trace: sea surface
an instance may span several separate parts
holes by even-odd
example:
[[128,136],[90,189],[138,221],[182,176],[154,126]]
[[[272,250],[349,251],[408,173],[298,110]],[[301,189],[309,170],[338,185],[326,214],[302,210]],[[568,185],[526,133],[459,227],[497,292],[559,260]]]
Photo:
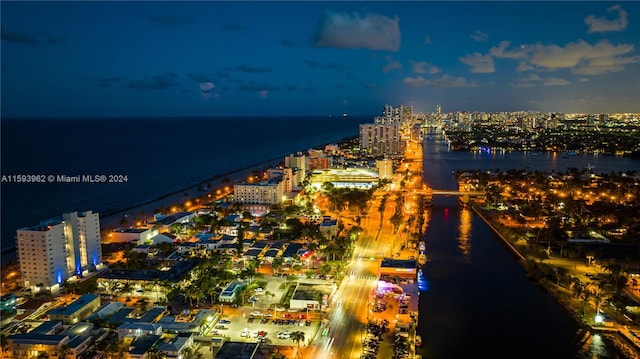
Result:
[[67,119],[4,119],[0,122],[1,146],[1,175],[31,174],[56,175],[126,175],[127,182],[117,183],[1,183],[0,188],[0,242],[4,261],[11,258],[17,229],[38,224],[42,220],[59,216],[65,212],[92,210],[99,213],[107,213],[155,199],[165,194],[179,191],[225,173],[273,159],[283,161],[284,156],[359,134],[359,124],[373,121],[373,116],[326,117],[244,117],[184,118],[89,118]]

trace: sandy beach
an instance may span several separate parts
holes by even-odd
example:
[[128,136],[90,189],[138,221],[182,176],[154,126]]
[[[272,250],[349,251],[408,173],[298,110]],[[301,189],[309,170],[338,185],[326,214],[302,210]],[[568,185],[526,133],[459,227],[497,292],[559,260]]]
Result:
[[[128,226],[135,225],[134,219],[142,221],[147,220],[151,220],[156,210],[163,208],[171,208],[172,206],[181,205],[188,201],[193,201],[198,198],[206,197],[209,194],[214,194],[216,190],[228,186],[232,187],[234,183],[244,180],[256,170],[262,170],[276,165],[282,161],[282,158],[278,157],[233,171],[217,175],[206,181],[201,182],[174,192],[162,195],[152,200],[107,213],[100,213],[100,223],[104,232],[122,226]],[[128,218],[128,222],[124,224],[120,223],[124,218]]]

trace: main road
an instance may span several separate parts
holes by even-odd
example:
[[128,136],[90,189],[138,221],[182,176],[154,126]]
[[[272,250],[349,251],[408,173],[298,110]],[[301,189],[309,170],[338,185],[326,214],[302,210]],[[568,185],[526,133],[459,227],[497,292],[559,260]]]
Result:
[[[400,247],[403,237],[403,230],[395,231],[390,219],[396,210],[396,197],[401,192],[393,192],[379,191],[373,198],[368,212],[361,220],[362,233],[356,243],[353,256],[346,270],[348,274],[342,282],[329,304],[329,313],[320,328],[307,353],[307,358],[332,359],[339,359],[360,358],[363,348],[362,341],[366,334],[366,325],[372,314],[370,306],[373,300],[378,281],[378,268],[383,257],[397,257],[396,252]],[[420,145],[408,148],[406,158],[408,164],[399,166],[406,172],[408,170],[418,175],[421,173],[421,150]],[[379,209],[384,194],[389,194],[381,216]],[[390,188],[399,189],[400,174]]]

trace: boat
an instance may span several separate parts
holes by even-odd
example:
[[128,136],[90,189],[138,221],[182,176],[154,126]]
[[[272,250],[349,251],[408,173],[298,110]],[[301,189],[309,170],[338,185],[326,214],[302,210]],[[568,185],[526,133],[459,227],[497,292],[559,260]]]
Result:
[[422,346],[422,339],[420,335],[416,335],[415,340],[415,345],[418,347]]

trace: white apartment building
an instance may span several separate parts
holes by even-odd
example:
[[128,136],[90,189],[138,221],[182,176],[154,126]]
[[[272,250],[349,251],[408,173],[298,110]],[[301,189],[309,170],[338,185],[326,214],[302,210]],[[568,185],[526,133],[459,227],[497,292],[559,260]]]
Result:
[[270,179],[267,181],[256,183],[243,182],[234,185],[234,202],[242,204],[278,205],[282,203],[284,194],[282,177]]
[[360,124],[359,129],[359,138],[360,148],[374,156],[391,155],[396,155],[404,153],[405,144],[400,137],[400,125],[396,124]]
[[41,284],[47,289],[57,291],[59,284],[74,276],[88,273],[89,269],[102,266],[102,259],[99,214],[88,211],[84,212],[64,213],[61,218],[46,220],[35,226],[22,228],[17,230],[17,244],[18,256],[23,283],[26,288],[37,286]]
[[385,160],[377,160],[376,163],[376,167],[378,171],[379,178],[382,179],[387,179],[391,180],[393,176],[393,161],[392,161],[388,159],[383,159]]
[[283,192],[286,193],[292,192],[293,188],[293,183],[294,179],[293,170],[288,167],[283,168],[273,168],[267,169],[268,177],[270,179],[275,179],[280,178],[283,183]]
[[307,157],[300,152],[296,154],[291,154],[285,157],[285,166],[293,169],[294,173],[294,177],[293,186],[300,186],[303,181],[305,180],[307,167]]

